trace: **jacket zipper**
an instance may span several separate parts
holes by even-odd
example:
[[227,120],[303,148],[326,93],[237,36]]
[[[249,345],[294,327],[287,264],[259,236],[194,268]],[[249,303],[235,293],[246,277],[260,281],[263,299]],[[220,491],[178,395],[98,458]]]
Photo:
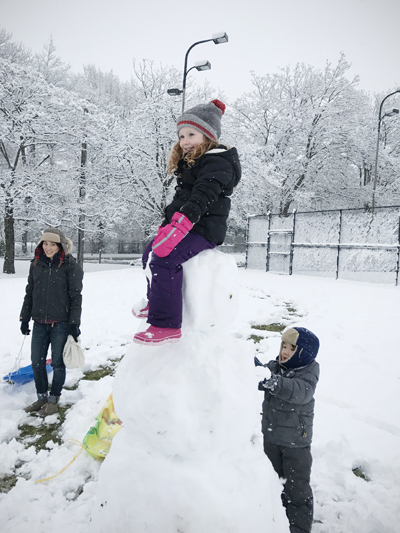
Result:
[[45,320],[47,324],[48,312],[48,305],[49,297],[48,299],[49,292],[49,288],[51,273],[51,267],[52,265],[50,261],[49,266],[49,275],[47,280],[46,299],[46,307]]
[[305,424],[303,419],[301,418],[303,417],[299,417],[300,424],[302,431],[302,438],[306,438],[307,437],[307,433],[305,429]]

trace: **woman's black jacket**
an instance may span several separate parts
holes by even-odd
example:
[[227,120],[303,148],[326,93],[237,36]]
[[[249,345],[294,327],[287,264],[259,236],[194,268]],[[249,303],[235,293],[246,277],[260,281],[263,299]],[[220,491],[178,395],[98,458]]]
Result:
[[191,167],[182,161],[178,164],[176,193],[172,201],[165,209],[165,220],[163,225],[170,222],[174,212],[182,212],[194,225],[192,231],[199,233],[209,241],[218,245],[222,244],[225,238],[227,229],[227,219],[229,214],[231,202],[230,197],[234,188],[238,183],[241,177],[241,168],[236,148],[227,149],[223,145],[206,153],[195,161]]
[[35,266],[33,260],[30,267],[24,300],[21,311],[20,320],[27,323],[32,318],[39,321],[58,321],[76,325],[80,325],[82,302],[82,289],[83,271],[72,255],[66,255],[61,264],[57,253],[52,262],[42,253]]

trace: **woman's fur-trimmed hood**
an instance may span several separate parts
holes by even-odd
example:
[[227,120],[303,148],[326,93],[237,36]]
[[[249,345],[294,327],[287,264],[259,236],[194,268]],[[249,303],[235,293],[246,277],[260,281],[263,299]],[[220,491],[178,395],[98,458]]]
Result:
[[65,235],[60,229],[56,228],[49,227],[44,231],[37,245],[38,247],[44,241],[49,241],[54,242],[61,245],[66,256],[72,253],[73,245],[72,241],[67,237]]

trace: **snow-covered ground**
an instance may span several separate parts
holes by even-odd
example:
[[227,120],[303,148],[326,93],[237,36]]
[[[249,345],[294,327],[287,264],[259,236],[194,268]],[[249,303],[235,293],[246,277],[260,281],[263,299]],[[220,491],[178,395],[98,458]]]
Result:
[[[312,485],[315,499],[314,533],[396,533],[400,522],[400,420],[398,412],[400,396],[400,350],[397,339],[400,287],[300,276],[284,276],[239,268],[236,288],[232,272],[218,285],[222,299],[233,289],[224,305],[206,303],[217,266],[207,265],[199,282],[187,287],[188,294],[203,307],[187,318],[182,342],[154,349],[132,344],[132,336],[142,324],[130,314],[131,305],[144,295],[145,281],[140,267],[87,264],[85,268],[82,340],[87,360],[83,369],[69,371],[60,406],[71,405],[59,430],[61,443],[50,441],[38,452],[19,436],[26,423],[42,429],[58,422],[57,414],[43,421],[25,414],[22,408],[36,398],[33,383],[21,386],[5,384],[0,385],[0,472],[2,476],[18,475],[16,486],[0,496],[1,532],[40,533],[49,530],[79,533],[110,531],[118,533],[145,531],[142,521],[147,521],[151,533],[180,531],[187,533],[202,531],[247,533],[254,530],[282,533],[289,530],[279,500],[280,485],[262,450],[260,423],[262,396],[256,387],[265,370],[253,367],[254,354],[264,362],[277,356],[280,334],[252,329],[252,325],[275,324],[305,326],[317,334],[321,342],[320,354],[321,376],[316,395],[316,412],[314,428]],[[15,276],[0,275],[0,377],[12,370],[22,344],[18,320],[29,264],[20,260]],[[71,462],[79,448],[66,439],[82,441],[112,390],[117,412],[124,424],[103,464],[83,451],[59,476],[40,483],[34,482],[55,475]],[[92,381],[81,379],[85,373],[123,357],[115,375]],[[235,320],[223,330],[218,320],[224,309],[229,317],[237,304],[238,310]],[[22,366],[29,364],[29,340],[22,348]],[[253,335],[265,338],[256,344],[248,338]],[[219,522],[209,526],[213,516],[219,516]],[[363,477],[355,476],[354,469],[363,473]],[[138,524],[128,530],[126,524]]]

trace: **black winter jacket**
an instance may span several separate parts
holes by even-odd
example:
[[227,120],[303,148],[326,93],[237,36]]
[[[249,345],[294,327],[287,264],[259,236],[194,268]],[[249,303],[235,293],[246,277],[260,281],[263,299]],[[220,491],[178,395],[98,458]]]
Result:
[[308,365],[300,368],[286,370],[276,361],[270,361],[267,365],[271,372],[277,379],[277,389],[273,392],[266,390],[263,405],[262,432],[267,443],[289,447],[305,447],[311,445],[313,430],[314,406],[314,395],[319,376],[319,364],[315,360]]
[[229,198],[232,194],[241,177],[241,168],[236,148],[228,149],[221,144],[218,148],[209,151],[195,161],[194,165],[190,167],[182,161],[178,164],[176,193],[171,203],[166,207],[164,225],[170,222],[174,212],[182,212],[194,224],[192,231],[199,233],[209,241],[218,245],[222,244],[225,238],[227,229],[227,219],[229,214],[231,202]]
[[34,267],[33,260],[30,267],[24,300],[19,320],[27,322],[31,319],[41,321],[58,321],[76,325],[80,325],[82,302],[82,289],[83,271],[71,254],[66,256],[61,264],[57,253],[51,262],[43,252]]

